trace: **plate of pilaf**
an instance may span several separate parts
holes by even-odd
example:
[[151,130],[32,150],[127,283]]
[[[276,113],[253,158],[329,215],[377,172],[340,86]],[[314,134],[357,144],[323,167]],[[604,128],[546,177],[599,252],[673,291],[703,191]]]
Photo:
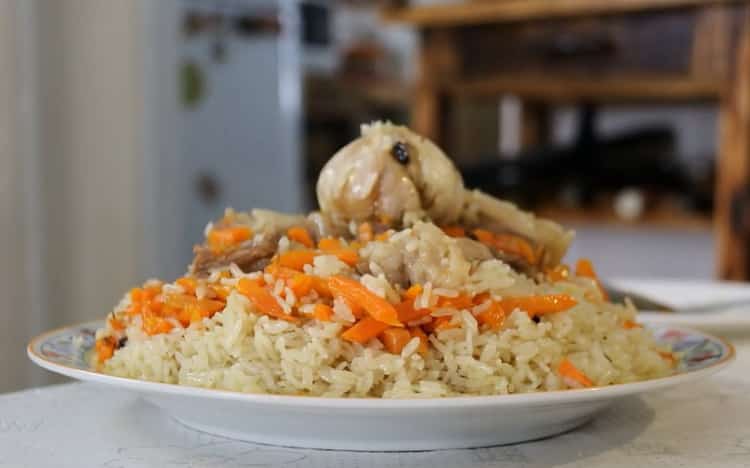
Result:
[[277,445],[347,450],[419,450],[497,445],[550,436],[578,426],[621,397],[688,383],[721,369],[735,356],[731,345],[722,340],[684,327],[644,327],[631,303],[611,303],[589,259],[579,259],[570,266],[562,262],[575,233],[482,192],[468,189],[450,159],[433,143],[403,127],[377,121],[362,128],[362,136],[338,151],[321,171],[316,188],[319,210],[303,215],[256,209],[246,212],[227,209],[223,217],[208,224],[185,275],[173,280],[151,279],[125,293],[103,321],[58,329],[33,339],[27,350],[32,360],[43,367],[71,377],[134,391],[186,426],[227,437]]

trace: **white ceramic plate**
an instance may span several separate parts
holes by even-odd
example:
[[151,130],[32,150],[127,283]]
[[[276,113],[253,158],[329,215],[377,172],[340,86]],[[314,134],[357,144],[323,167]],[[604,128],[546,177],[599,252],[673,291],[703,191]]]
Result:
[[685,385],[720,370],[734,358],[734,350],[730,343],[700,332],[676,327],[655,328],[654,333],[660,343],[671,345],[682,357],[673,376],[641,382],[586,389],[495,396],[422,399],[326,398],[252,394],[196,388],[113,377],[95,371],[89,366],[87,356],[93,346],[95,330],[103,323],[93,322],[52,331],[33,339],[28,346],[28,355],[38,365],[54,372],[85,381],[90,381],[136,392],[188,427],[227,437],[268,444],[312,448],[377,451],[404,451],[477,447],[511,443],[551,436],[579,426],[619,398],[679,385]]
[[685,326],[723,333],[736,333],[750,330],[750,286],[746,283],[693,280],[641,279],[618,278],[607,282],[624,291],[632,291],[646,297],[671,306],[677,309],[703,306],[713,304],[724,304],[718,311],[707,313],[665,313],[643,310],[639,312],[639,320],[652,325],[676,325]]

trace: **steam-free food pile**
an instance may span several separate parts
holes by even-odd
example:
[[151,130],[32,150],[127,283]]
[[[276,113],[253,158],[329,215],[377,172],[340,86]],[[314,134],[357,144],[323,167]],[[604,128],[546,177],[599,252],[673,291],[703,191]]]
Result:
[[404,127],[378,122],[362,127],[362,136],[338,151],[321,171],[316,187],[320,211],[296,216],[264,210],[238,212],[228,209],[222,218],[206,226],[204,243],[196,247],[186,275],[172,282],[150,280],[128,292],[107,318],[106,326],[98,331],[94,360],[102,371],[112,375],[175,384],[257,393],[335,397],[406,398],[504,394],[590,387],[650,379],[671,374],[674,358],[669,350],[657,347],[648,331],[636,322],[636,311],[630,304],[610,304],[590,262],[582,258],[571,267],[560,263],[574,235],[553,222],[537,218],[487,194],[466,189],[456,168],[437,146]]

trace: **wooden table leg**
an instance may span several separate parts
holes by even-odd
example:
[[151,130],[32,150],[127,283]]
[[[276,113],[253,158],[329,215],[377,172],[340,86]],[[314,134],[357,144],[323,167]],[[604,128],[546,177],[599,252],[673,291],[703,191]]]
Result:
[[720,111],[720,144],[715,199],[715,221],[716,241],[718,252],[718,276],[723,279],[742,280],[750,280],[750,85],[750,9],[745,9],[740,38],[737,48],[727,91],[722,97]]

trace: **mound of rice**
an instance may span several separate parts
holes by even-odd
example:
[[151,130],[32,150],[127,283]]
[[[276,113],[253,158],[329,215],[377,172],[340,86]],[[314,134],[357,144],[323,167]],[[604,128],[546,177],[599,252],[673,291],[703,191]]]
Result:
[[[545,294],[568,294],[578,303],[566,311],[533,317],[520,309],[510,310],[500,330],[480,325],[476,317],[490,304],[479,304],[465,309],[435,308],[431,317],[450,316],[452,327],[430,333],[427,352],[418,353],[419,339],[414,337],[397,355],[387,351],[377,337],[364,344],[347,341],[339,335],[356,320],[345,302],[334,301],[332,321],[307,320],[297,324],[273,318],[258,311],[249,299],[232,288],[223,310],[194,324],[151,336],[144,333],[138,319],[126,326],[127,345],[116,350],[103,366],[103,371],[118,376],[184,385],[257,393],[343,397],[415,398],[463,395],[492,395],[565,389],[579,385],[559,375],[557,368],[562,358],[568,359],[597,386],[644,380],[670,374],[672,362],[664,357],[645,328],[622,326],[637,321],[634,307],[604,302],[594,280],[575,276],[557,282],[533,281],[497,259],[472,259],[460,248],[458,240],[447,236],[433,224],[420,222],[381,241],[370,242],[359,249],[360,268],[355,269],[331,255],[317,255],[312,265],[305,265],[305,272],[317,276],[343,275],[357,279],[374,294],[392,301],[398,300],[402,282],[425,285],[414,303],[420,307],[434,307],[440,297],[488,293],[492,300],[508,297]],[[246,274],[234,267],[219,281],[231,288],[242,277],[257,277],[259,273]],[[287,296],[280,301],[313,303],[316,297],[298,298]],[[127,295],[115,311],[120,313],[130,305]],[[283,237],[279,244],[286,249],[290,241]],[[111,329],[100,330],[100,337],[110,333]],[[173,283],[162,288],[180,288]]]

